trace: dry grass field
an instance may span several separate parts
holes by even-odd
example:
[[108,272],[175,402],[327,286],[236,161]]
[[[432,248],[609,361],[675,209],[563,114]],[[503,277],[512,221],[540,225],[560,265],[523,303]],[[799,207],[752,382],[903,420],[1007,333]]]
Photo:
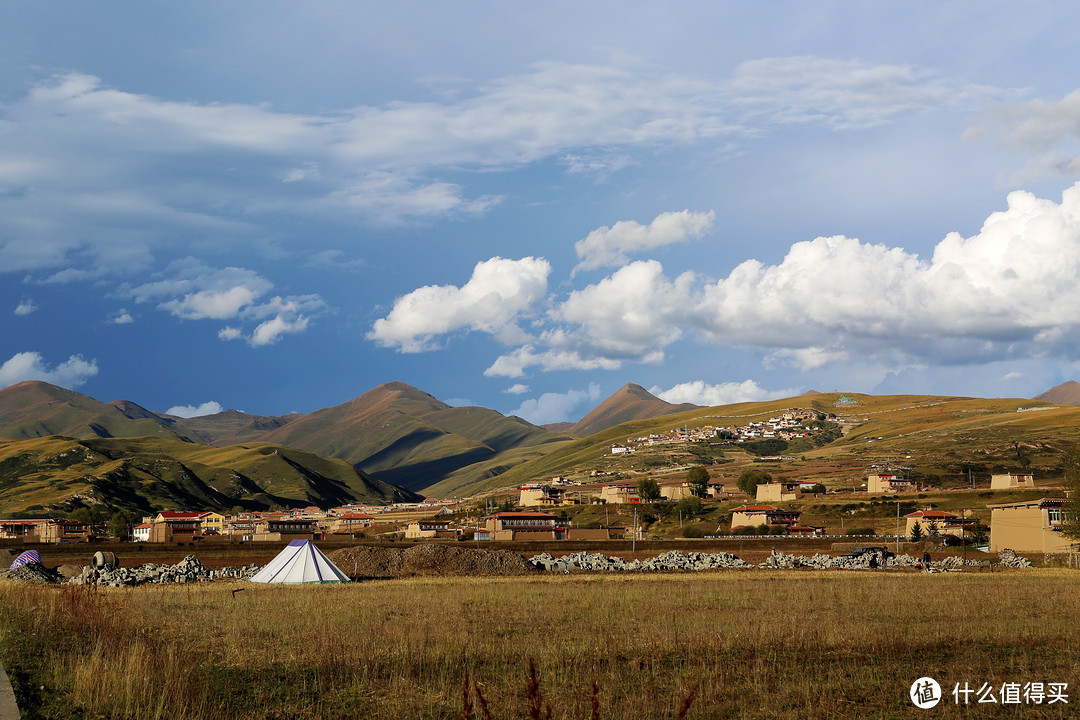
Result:
[[[173,718],[177,719],[464,718],[463,678],[470,675],[469,717],[639,718],[872,718],[1067,717],[1080,701],[1079,573],[1043,569],[1000,573],[730,572],[689,575],[581,575],[520,578],[417,578],[338,586],[276,587],[226,583],[106,590],[0,584],[0,650],[27,718]],[[949,695],[935,710],[919,711],[907,699],[911,681],[926,675],[936,678],[948,694],[956,683],[1069,682],[1070,705],[955,705]],[[535,662],[540,688],[529,692],[529,661]]]

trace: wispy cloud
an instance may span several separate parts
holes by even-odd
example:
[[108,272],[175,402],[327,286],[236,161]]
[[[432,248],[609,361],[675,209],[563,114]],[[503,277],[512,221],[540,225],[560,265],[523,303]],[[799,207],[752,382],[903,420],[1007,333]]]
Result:
[[223,407],[216,401],[210,401],[197,405],[173,406],[166,411],[166,414],[184,418],[190,418],[216,414],[223,411]]
[[699,237],[711,227],[715,218],[715,212],[694,212],[684,210],[679,212],[668,212],[660,215],[647,225],[642,225],[634,221],[620,221],[609,227],[605,226],[592,231],[586,237],[575,244],[575,250],[581,261],[573,272],[601,267],[618,267],[628,262],[628,255],[651,250],[691,238]]
[[136,303],[157,302],[157,308],[185,320],[202,320],[257,321],[257,326],[247,336],[242,329],[230,325],[219,331],[219,338],[226,340],[245,338],[251,346],[258,347],[276,343],[283,335],[302,332],[308,327],[311,317],[326,311],[326,303],[317,295],[262,297],[274,287],[271,282],[254,271],[238,267],[213,268],[192,257],[171,264],[158,280],[134,287],[124,286],[118,291],[121,295],[133,298]]

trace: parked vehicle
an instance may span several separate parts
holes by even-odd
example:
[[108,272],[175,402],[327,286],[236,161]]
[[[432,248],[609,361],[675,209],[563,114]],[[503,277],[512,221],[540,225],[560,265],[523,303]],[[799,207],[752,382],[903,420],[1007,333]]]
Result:
[[895,557],[895,553],[882,546],[868,546],[857,548],[854,550],[841,556],[841,557],[856,558],[869,554],[877,554],[881,560],[886,560],[890,558]]

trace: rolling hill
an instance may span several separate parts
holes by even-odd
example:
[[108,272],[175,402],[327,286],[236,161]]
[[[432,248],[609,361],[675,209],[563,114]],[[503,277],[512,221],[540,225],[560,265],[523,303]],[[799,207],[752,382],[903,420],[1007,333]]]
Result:
[[326,507],[355,502],[377,504],[420,500],[419,496],[376,479],[339,460],[331,460],[294,449],[262,443],[219,448],[162,438],[146,437],[130,439],[76,439],[57,436],[39,438],[0,440],[0,512],[7,514],[62,510],[93,502],[141,515],[164,509],[208,509],[227,511],[236,506],[251,509],[315,505]]
[[[547,454],[469,486],[474,493],[493,492],[560,475],[586,481],[595,473],[618,473],[624,481],[633,482],[646,474],[661,475],[670,472],[676,480],[689,464],[706,464],[714,477],[733,484],[743,470],[753,467],[793,479],[812,479],[831,488],[858,486],[868,469],[876,465],[903,468],[910,476],[933,483],[965,484],[969,471],[984,482],[992,472],[1029,470],[1044,482],[1060,483],[1063,454],[1080,445],[1080,407],[1040,404],[1024,399],[987,399],[940,396],[879,396],[829,393],[778,400],[705,408],[624,423],[557,448]],[[629,455],[610,455],[611,444],[651,433],[662,434],[681,427],[745,425],[796,407],[837,414],[844,435],[822,447],[799,446],[793,451],[783,451],[783,460],[765,463],[736,444],[715,443],[650,446]]]

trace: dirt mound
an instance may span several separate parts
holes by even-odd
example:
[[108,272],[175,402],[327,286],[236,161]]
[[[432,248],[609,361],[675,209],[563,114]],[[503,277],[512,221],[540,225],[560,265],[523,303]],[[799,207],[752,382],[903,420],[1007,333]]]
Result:
[[405,569],[413,574],[424,575],[519,575],[537,572],[536,567],[522,556],[511,551],[478,549],[441,545],[426,544],[410,548],[403,553]]
[[519,554],[510,551],[479,549],[433,544],[422,544],[405,549],[361,546],[342,549],[329,553],[328,558],[350,577],[365,578],[383,578],[422,575],[520,575],[538,572],[535,566]]
[[384,578],[401,576],[402,572],[404,550],[397,548],[391,548],[358,546],[340,549],[330,553],[326,556],[340,569],[347,575],[354,578]]

